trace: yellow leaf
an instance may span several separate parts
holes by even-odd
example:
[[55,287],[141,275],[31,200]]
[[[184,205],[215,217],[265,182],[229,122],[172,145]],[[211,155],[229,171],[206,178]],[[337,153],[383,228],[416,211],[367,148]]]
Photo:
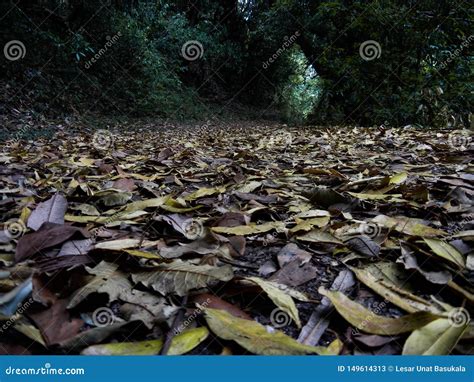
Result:
[[92,205],[84,203],[83,203],[76,206],[69,206],[69,209],[76,210],[74,211],[79,211],[86,215],[97,216],[101,215],[100,214],[98,210]]
[[192,201],[202,197],[204,196],[208,196],[213,195],[217,193],[221,193],[225,191],[225,187],[217,187],[215,188],[201,188],[194,192],[184,197],[184,200],[188,201]]
[[348,192],[350,195],[363,200],[380,200],[389,198],[393,197],[394,198],[402,197],[402,194],[395,194],[369,193],[360,193]]
[[262,224],[258,225],[254,223],[248,225],[231,227],[212,227],[211,230],[215,232],[220,233],[230,234],[242,236],[243,235],[250,235],[260,233],[267,232],[275,228],[277,231],[281,231],[286,228],[284,222],[269,222]]
[[79,183],[76,179],[72,179],[69,183],[67,188],[69,189],[73,189],[77,188],[80,184]]
[[258,181],[252,181],[248,183],[247,183],[236,189],[238,191],[244,193],[250,193],[262,185],[262,182]]
[[302,212],[298,213],[295,217],[295,218],[299,218],[304,219],[302,218],[307,218],[326,217],[324,216],[330,217],[331,215],[329,211],[325,210],[313,209],[314,210],[309,210]]
[[454,325],[450,319],[440,318],[413,332],[407,339],[403,348],[403,355],[448,355],[456,345],[469,325],[469,320],[460,325]]
[[396,230],[396,231],[410,235],[425,237],[442,236],[447,234],[443,231],[425,225],[420,222],[419,219],[414,219],[406,217],[390,217],[383,215],[379,215],[371,221],[387,228]]
[[139,210],[143,210],[147,208],[158,207],[162,206],[169,198],[169,196],[165,196],[163,197],[155,198],[146,200],[133,202],[129,204],[124,207],[123,212],[134,212]]
[[337,338],[329,344],[327,348],[323,348],[319,347],[317,348],[321,348],[319,354],[322,355],[339,355],[342,350],[344,345],[342,341],[338,338]]
[[187,207],[185,201],[181,199],[176,200],[172,198],[168,198],[168,200],[164,204],[159,207],[162,209],[171,212],[178,213],[182,213],[189,212],[202,208],[202,204],[194,207]]
[[21,212],[20,216],[20,220],[26,224],[31,213],[31,211],[28,207],[24,207]]
[[440,310],[431,304],[426,300],[420,297],[413,295],[407,288],[409,287],[405,279],[400,278],[400,274],[396,272],[398,269],[396,264],[387,262],[379,262],[359,268],[349,267],[360,281],[370,288],[375,292],[395,305],[410,313],[421,311],[428,311],[434,314],[439,314]]
[[207,323],[212,331],[218,336],[226,340],[232,340],[236,342],[251,353],[265,355],[298,355],[319,353],[323,352],[321,348],[301,344],[292,338],[282,332],[272,328],[268,329],[262,325],[254,321],[238,318],[223,310],[207,308],[204,311]]
[[157,291],[164,295],[174,293],[180,296],[186,296],[190,290],[203,288],[220,281],[230,281],[234,276],[232,267],[228,265],[217,267],[205,264],[203,265],[195,265],[189,262],[184,262],[179,259],[171,263],[163,263],[146,271],[132,274],[132,280],[136,283],[141,283],[146,286],[150,286]]
[[[80,354],[87,355],[152,355],[160,353],[163,343],[163,339],[159,339],[155,340],[152,340],[136,342],[121,342],[90,346],[84,349]],[[187,330],[175,336],[171,341],[170,347],[167,353],[169,355],[179,355],[184,354],[192,350],[207,338],[210,332],[204,327],[195,328]]]
[[305,220],[303,219],[296,218],[297,225],[289,230],[290,232],[307,231],[311,230],[314,226],[321,228],[325,226],[329,223],[330,218],[327,216],[323,217],[318,217]]
[[97,249],[120,250],[142,246],[142,247],[146,246],[150,246],[150,244],[154,244],[154,242],[145,241],[140,239],[117,239],[119,240],[106,241],[95,244],[95,248]]
[[408,174],[405,172],[400,172],[402,173],[398,173],[390,177],[389,182],[389,184],[395,184],[397,185],[403,183],[408,178]]
[[341,316],[347,321],[357,328],[368,333],[382,335],[395,335],[412,331],[438,318],[439,317],[428,312],[418,312],[396,318],[393,318],[377,315],[363,306],[351,300],[341,292],[335,291],[330,291],[320,288],[319,293],[329,298]]
[[[114,217],[113,215],[108,217],[88,216],[65,215],[65,220],[67,221],[79,223],[94,223],[103,224],[108,227],[116,226],[123,223],[130,224],[136,224],[136,222],[129,220],[125,220],[121,219],[121,216]],[[138,215],[133,217],[141,216],[143,213]]]
[[461,268],[464,268],[466,264],[463,255],[457,251],[457,249],[445,242],[440,240],[434,239],[426,239],[426,238],[422,240],[424,240],[427,245],[431,248],[434,253],[443,258],[447,260]]
[[122,251],[134,257],[135,257],[151,259],[158,260],[164,260],[164,258],[162,256],[149,252],[142,251],[138,250],[126,249]]
[[338,239],[329,233],[327,232],[316,229],[313,229],[313,230],[301,236],[296,237],[298,240],[314,242],[330,243],[335,244],[342,244],[342,242]]
[[74,164],[82,165],[86,167],[92,167],[94,164],[95,160],[91,158],[81,157],[78,162],[77,162]]
[[263,289],[263,290],[275,304],[277,306],[282,310],[287,313],[297,326],[299,328],[301,327],[301,323],[299,317],[298,311],[292,298],[276,285],[277,283],[272,282],[261,279],[257,277],[250,277],[245,278],[255,283]]

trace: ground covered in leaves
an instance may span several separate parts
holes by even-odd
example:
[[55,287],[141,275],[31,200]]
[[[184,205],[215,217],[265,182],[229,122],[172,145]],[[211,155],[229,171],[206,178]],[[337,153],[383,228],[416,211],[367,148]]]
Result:
[[0,235],[0,353],[18,354],[473,354],[474,331],[470,319],[474,298],[473,206],[474,182],[471,137],[468,132],[373,128],[291,128],[276,124],[256,123],[249,125],[158,126],[145,124],[108,130],[58,129],[52,137],[27,141],[14,139],[3,144],[0,160],[0,209],[3,225]]

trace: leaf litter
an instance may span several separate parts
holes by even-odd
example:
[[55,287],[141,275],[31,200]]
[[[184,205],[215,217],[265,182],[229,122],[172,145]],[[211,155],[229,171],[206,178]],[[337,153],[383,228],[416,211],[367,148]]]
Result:
[[474,350],[473,303],[473,192],[472,145],[455,146],[457,134],[467,139],[464,132],[400,129],[289,127],[266,123],[234,123],[227,126],[208,125],[199,127],[141,125],[130,130],[119,129],[67,134],[61,129],[53,138],[5,142],[0,158],[2,230],[0,236],[0,314],[3,352],[18,354],[389,354],[472,354]]

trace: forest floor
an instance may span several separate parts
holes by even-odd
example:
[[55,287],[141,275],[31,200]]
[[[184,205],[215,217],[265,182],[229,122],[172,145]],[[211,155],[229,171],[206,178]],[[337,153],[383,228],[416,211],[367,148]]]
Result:
[[0,155],[0,210],[4,227],[0,232],[0,353],[26,354],[473,354],[474,332],[470,319],[474,300],[473,203],[474,186],[473,143],[469,132],[421,130],[417,129],[290,127],[273,123],[258,122],[222,125],[164,126],[143,123],[126,130],[86,130],[63,127],[47,138],[9,140]]

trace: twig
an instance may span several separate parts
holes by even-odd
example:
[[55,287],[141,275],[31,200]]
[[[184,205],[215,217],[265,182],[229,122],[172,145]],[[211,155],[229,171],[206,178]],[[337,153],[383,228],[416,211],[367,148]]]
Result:
[[344,189],[344,190],[352,186],[362,184],[373,181],[381,180],[385,178],[385,176],[375,176],[373,177],[372,177],[361,179],[347,183],[347,184],[341,186],[340,189]]
[[160,355],[166,355],[168,352],[171,345],[171,342],[175,335],[177,329],[183,320],[185,312],[185,304],[186,306],[188,300],[188,296],[184,296],[181,302],[182,308],[178,311],[172,325],[170,329],[166,335],[164,343],[162,348],[160,352]]

